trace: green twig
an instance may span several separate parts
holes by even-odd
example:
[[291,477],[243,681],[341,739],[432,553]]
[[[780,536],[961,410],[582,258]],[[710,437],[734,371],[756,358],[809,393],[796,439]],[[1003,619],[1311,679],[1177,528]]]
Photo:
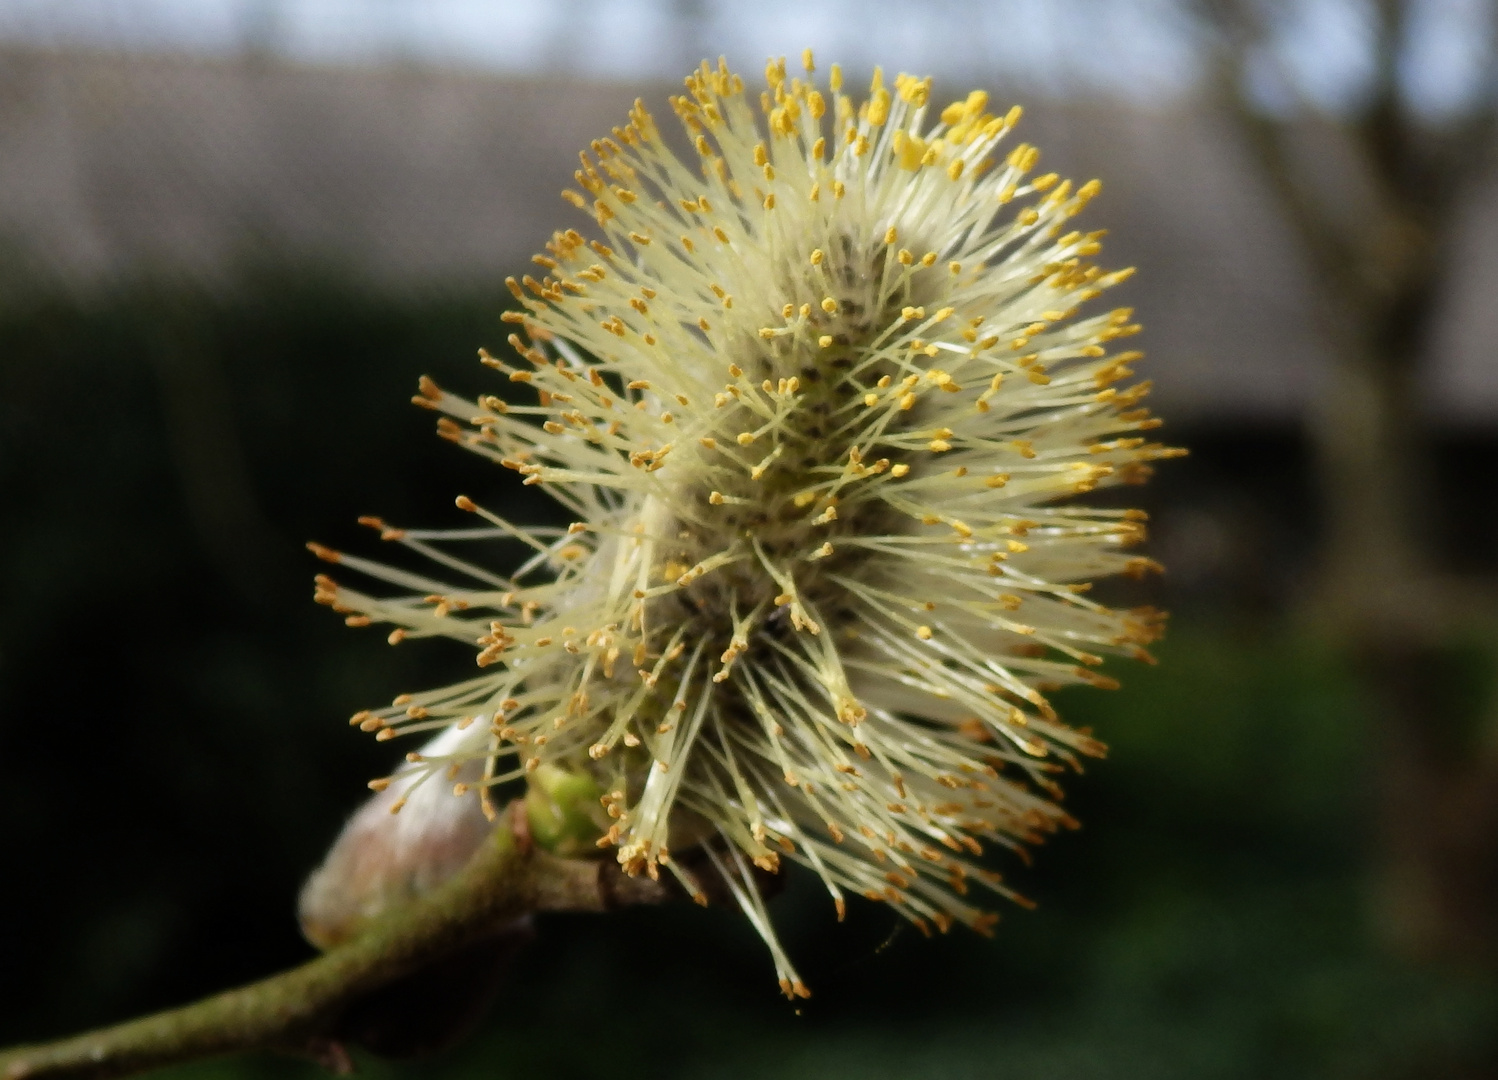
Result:
[[339,1039],[338,1024],[345,1013],[367,995],[434,962],[495,936],[525,914],[540,911],[600,911],[624,904],[660,901],[666,892],[652,880],[623,878],[611,862],[558,858],[518,841],[508,827],[500,827],[461,873],[429,895],[374,923],[364,934],[295,969],[185,1006],[60,1041],[0,1051],[0,1080],[119,1077],[178,1063],[248,1051],[268,1051],[313,1058],[338,1071],[348,1071],[348,1056]]

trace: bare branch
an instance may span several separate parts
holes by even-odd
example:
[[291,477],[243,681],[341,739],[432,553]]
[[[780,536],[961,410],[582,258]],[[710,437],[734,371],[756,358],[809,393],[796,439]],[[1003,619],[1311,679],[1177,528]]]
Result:
[[613,863],[601,860],[561,859],[518,842],[509,828],[501,825],[461,873],[426,897],[376,922],[366,933],[293,970],[177,1009],[48,1044],[15,1048],[0,1053],[0,1079],[13,1080],[120,1077],[171,1064],[249,1051],[268,1051],[314,1058],[336,1071],[345,1071],[350,1063],[339,1034],[340,1019],[371,993],[447,957],[496,937],[528,913],[542,911],[601,911],[624,904],[660,902],[668,892],[652,880],[624,878]]
[[[1251,0],[1195,0],[1194,6],[1205,27],[1215,40],[1211,58],[1217,100],[1247,149],[1253,155],[1303,249],[1307,252],[1315,271],[1339,289],[1356,286],[1353,276],[1359,262],[1356,241],[1333,230],[1312,192],[1303,184],[1290,148],[1288,126],[1256,109],[1245,94],[1249,61],[1267,35],[1259,6]],[[1293,83],[1286,78],[1286,87],[1294,91]]]

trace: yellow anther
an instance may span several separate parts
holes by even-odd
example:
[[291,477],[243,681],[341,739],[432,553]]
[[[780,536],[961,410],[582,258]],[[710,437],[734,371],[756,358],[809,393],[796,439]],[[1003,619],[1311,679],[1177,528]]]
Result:
[[900,167],[907,171],[917,171],[923,163],[924,157],[928,153],[927,144],[919,136],[912,136],[903,130],[897,130],[892,139],[892,148],[895,152]]
[[809,258],[810,264],[814,266],[820,265],[824,261],[825,255],[822,249],[818,248],[812,251]]
[[1040,152],[1038,148],[1033,146],[1028,146],[1021,157],[1020,166],[1020,171],[1026,172],[1034,168],[1038,163],[1040,159]]
[[901,98],[914,106],[919,107],[925,105],[929,97],[931,78],[920,79],[907,75],[902,75],[897,81]]
[[829,314],[837,313],[838,305],[836,300],[829,296],[822,300],[820,305],[823,311]]

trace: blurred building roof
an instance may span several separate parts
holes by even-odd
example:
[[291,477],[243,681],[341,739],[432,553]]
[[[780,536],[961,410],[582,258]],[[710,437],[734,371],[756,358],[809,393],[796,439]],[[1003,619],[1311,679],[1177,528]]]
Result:
[[[668,87],[511,78],[432,69],[309,67],[252,58],[218,60],[12,49],[0,52],[0,249],[16,274],[83,292],[147,274],[183,276],[229,288],[247,263],[307,261],[350,268],[378,286],[407,292],[492,279],[514,270],[574,213],[556,197],[575,169],[577,150],[619,122],[635,95],[662,113]],[[1161,410],[1228,419],[1294,416],[1312,393],[1320,364],[1305,270],[1250,161],[1210,115],[1187,108],[1146,110],[1100,102],[1030,102],[1021,131],[1062,174],[1105,178],[1105,192],[1087,222],[1109,228],[1108,262],[1141,266],[1125,300],[1140,307]],[[1474,208],[1437,351],[1432,402],[1445,417],[1487,424],[1498,416],[1498,198]]]

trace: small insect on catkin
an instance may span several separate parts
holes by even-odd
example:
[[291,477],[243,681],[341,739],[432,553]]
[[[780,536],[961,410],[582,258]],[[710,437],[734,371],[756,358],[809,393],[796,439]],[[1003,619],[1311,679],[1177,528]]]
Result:
[[[1138,330],[1129,309],[1089,305],[1130,274],[1093,265],[1101,234],[1068,227],[1100,188],[1035,173],[1039,151],[1007,142],[1021,110],[991,115],[981,91],[929,115],[930,79],[875,77],[864,101],[845,95],[838,67],[820,84],[807,53],[803,76],[770,62],[766,90],[751,96],[725,64],[700,66],[672,104],[695,151],[682,161],[638,101],[624,126],[592,143],[566,196],[592,223],[555,234],[533,273],[513,281],[512,355],[483,358],[503,379],[492,394],[468,401],[423,378],[416,402],[440,413],[439,433],[551,493],[575,522],[565,529],[528,528],[465,496],[475,527],[445,532],[373,527],[433,561],[429,577],[318,547],[321,556],[401,590],[379,598],[320,577],[317,596],[356,623],[393,623],[392,639],[438,635],[477,645],[477,676],[355,717],[379,738],[425,732],[437,747],[411,755],[401,785],[434,784],[477,798],[544,765],[588,774],[601,790],[600,839],[629,873],[673,873],[697,896],[702,886],[671,854],[693,846],[699,871],[720,874],[768,945],[785,992],[807,992],[774,935],[752,868],[773,872],[788,858],[819,876],[841,916],[848,892],[888,903],[923,929],[991,925],[974,885],[1018,900],[978,858],[984,841],[1017,849],[1068,823],[1053,773],[1104,748],[1060,721],[1043,694],[1066,684],[1117,685],[1094,669],[1111,653],[1144,658],[1163,621],[1154,610],[1115,611],[1087,597],[1088,581],[1156,568],[1129,550],[1144,538],[1143,513],[1087,506],[1072,497],[1148,477],[1152,461],[1181,453],[1147,440],[1146,383],[1129,383],[1138,354],[1117,345]],[[510,574],[463,557],[462,542],[503,536],[525,545],[529,557]]]

